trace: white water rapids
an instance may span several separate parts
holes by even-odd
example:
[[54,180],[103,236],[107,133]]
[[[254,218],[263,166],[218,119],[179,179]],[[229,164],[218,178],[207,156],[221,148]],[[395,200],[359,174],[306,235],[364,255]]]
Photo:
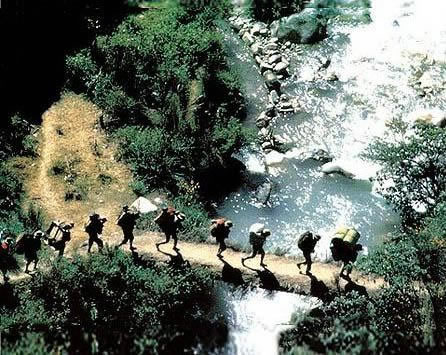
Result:
[[[279,250],[291,255],[299,255],[296,243],[298,236],[307,229],[323,235],[316,251],[318,257],[324,260],[329,258],[328,246],[334,231],[341,225],[354,226],[360,231],[362,244],[368,247],[385,234],[396,229],[400,219],[376,192],[368,178],[373,176],[378,167],[364,159],[361,155],[372,141],[386,132],[386,123],[393,118],[406,118],[411,112],[426,108],[446,109],[444,89],[446,41],[446,22],[442,17],[446,4],[438,0],[401,1],[374,0],[372,4],[370,24],[357,26],[331,25],[329,38],[316,45],[303,47],[303,53],[290,56],[292,76],[281,87],[289,96],[297,97],[304,112],[276,120],[273,125],[275,132],[292,145],[283,162],[266,168],[266,173],[273,185],[269,206],[257,202],[251,187],[246,186],[229,196],[219,209],[219,213],[233,220],[234,228],[231,237],[237,245],[246,245],[249,225],[258,221],[265,223],[274,233],[265,247],[271,251]],[[320,148],[325,149],[359,178],[354,180],[339,176],[326,176],[320,172],[320,164],[303,158],[308,152]],[[243,82],[258,82],[252,74],[253,63],[247,49],[236,38],[228,40],[234,55],[234,65],[239,66]],[[253,172],[265,170],[262,154],[251,150],[241,155],[242,159]],[[321,64],[320,57],[332,59],[328,70],[339,76],[339,81],[313,80]],[[421,97],[413,84],[421,76],[432,85],[432,94]],[[247,96],[258,101],[263,92],[256,86],[257,91]],[[252,115],[259,111],[251,110]]]
[[[378,168],[365,160],[362,154],[375,137],[382,137],[387,130],[386,123],[393,118],[406,119],[411,112],[431,108],[446,111],[445,85],[446,81],[446,0],[372,0],[371,24],[355,26],[332,24],[328,40],[313,46],[303,46],[303,53],[292,55],[290,72],[292,76],[283,84],[283,91],[299,100],[304,112],[277,120],[274,124],[274,131],[293,146],[282,162],[267,168],[262,154],[256,149],[245,151],[240,158],[253,173],[263,173],[274,185],[269,205],[262,205],[256,200],[249,184],[229,196],[219,208],[219,214],[230,218],[235,224],[229,240],[245,247],[248,243],[248,227],[256,221],[264,222],[273,233],[265,247],[270,251],[280,250],[290,255],[299,255],[296,238],[307,229],[323,235],[316,251],[318,258],[324,260],[329,259],[328,246],[334,231],[340,225],[355,226],[361,233],[361,243],[366,246],[374,245],[383,235],[398,228],[399,218],[379,195],[374,192],[373,185],[368,179]],[[222,307],[226,309],[230,330],[230,342],[220,353],[243,355],[277,353],[278,323],[287,323],[293,311],[306,311],[312,307],[314,301],[280,293],[269,294],[261,290],[244,293],[222,288]],[[249,124],[253,123],[267,102],[267,95],[247,47],[239,40],[236,34],[227,32],[225,36],[232,64],[239,69],[248,100]],[[303,158],[308,152],[320,148],[325,149],[338,160],[343,162],[361,179],[353,180],[340,176],[324,176],[320,171],[320,164]],[[336,73],[339,81],[312,80],[321,64],[320,57],[331,58],[328,70]],[[427,94],[420,94],[419,86],[430,88]],[[418,80],[418,88],[413,87]]]

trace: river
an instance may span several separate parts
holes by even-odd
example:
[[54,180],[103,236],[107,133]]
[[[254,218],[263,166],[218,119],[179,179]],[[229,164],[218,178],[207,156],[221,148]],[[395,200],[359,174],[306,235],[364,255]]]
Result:
[[[361,232],[361,242],[367,249],[388,233],[396,230],[400,222],[396,213],[375,191],[375,186],[370,180],[378,168],[364,158],[363,154],[376,137],[382,137],[387,130],[386,124],[393,118],[407,119],[411,112],[427,109],[446,110],[445,80],[446,76],[446,23],[444,17],[446,2],[438,0],[372,0],[371,23],[353,26],[334,22],[329,26],[329,37],[318,45],[302,46],[302,53],[290,55],[290,78],[281,86],[285,93],[299,100],[303,112],[280,118],[274,122],[274,130],[291,146],[281,164],[267,167],[262,151],[254,145],[237,156],[247,167],[252,180],[230,195],[219,207],[219,214],[235,222],[230,239],[234,245],[247,246],[249,224],[260,221],[273,231],[266,245],[268,251],[298,256],[297,239],[302,232],[310,230],[318,233],[323,237],[316,250],[317,259],[326,260],[330,258],[328,247],[333,233],[339,225],[355,226]],[[225,290],[219,291],[229,312],[230,342],[222,353],[243,355],[254,354],[275,354],[271,341],[276,342],[278,328],[273,325],[287,322],[294,310],[305,311],[314,306],[314,299],[302,299],[295,295],[271,294],[261,290],[244,293]],[[256,118],[267,105],[267,92],[248,49],[233,31],[225,30],[224,34],[231,64],[239,70],[245,89],[248,107],[248,125],[253,126]],[[321,148],[329,152],[335,159],[344,162],[357,176],[354,180],[341,176],[326,176],[320,172],[320,163],[306,159],[308,152]],[[268,204],[262,204],[256,199],[254,191],[259,181],[270,181],[273,188]],[[315,78],[323,58],[331,59],[329,70],[335,73],[339,80],[328,81]]]

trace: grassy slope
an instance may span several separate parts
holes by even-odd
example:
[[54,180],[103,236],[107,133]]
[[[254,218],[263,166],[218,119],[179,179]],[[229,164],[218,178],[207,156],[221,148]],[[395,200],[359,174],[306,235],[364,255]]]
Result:
[[[128,168],[115,160],[115,147],[107,139],[99,127],[98,123],[101,111],[95,106],[78,95],[69,95],[64,97],[45,112],[43,117],[39,140],[39,156],[31,170],[25,183],[27,194],[30,200],[35,201],[45,212],[49,220],[59,219],[65,221],[74,221],[73,241],[69,244],[71,249],[78,247],[86,240],[86,235],[83,230],[88,214],[95,211],[108,218],[105,235],[116,238],[115,234],[120,232],[114,222],[120,212],[121,205],[132,202],[135,198],[128,187],[132,177]],[[84,198],[80,201],[65,201],[65,193],[74,187],[79,188],[85,192]],[[52,170],[55,165],[62,165],[67,171],[54,176]]]

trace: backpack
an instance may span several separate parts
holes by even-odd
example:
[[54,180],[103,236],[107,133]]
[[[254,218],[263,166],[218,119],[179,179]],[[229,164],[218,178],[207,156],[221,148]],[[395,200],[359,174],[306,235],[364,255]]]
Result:
[[224,218],[220,218],[214,221],[213,222],[210,230],[211,236],[213,236],[214,238],[218,238],[222,232],[224,228],[225,224],[225,220]]
[[298,245],[299,249],[303,250],[308,249],[313,239],[312,237],[313,237],[312,233],[307,231],[300,236],[298,240]]

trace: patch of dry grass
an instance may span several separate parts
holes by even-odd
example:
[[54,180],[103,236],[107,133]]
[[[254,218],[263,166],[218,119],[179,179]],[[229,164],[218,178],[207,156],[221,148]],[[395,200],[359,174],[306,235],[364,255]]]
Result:
[[[123,164],[115,160],[116,147],[109,141],[99,126],[100,109],[80,96],[74,95],[66,95],[44,113],[39,140],[39,158],[31,164],[26,185],[27,192],[30,199],[39,203],[50,219],[57,219],[74,222],[73,241],[70,246],[76,247],[83,243],[87,237],[83,229],[89,214],[95,211],[108,218],[104,234],[105,239],[109,238],[116,239],[120,231],[114,222],[118,216],[122,205],[133,201],[134,197],[129,188],[129,184],[132,178],[130,170]],[[82,199],[66,199],[68,193],[78,192],[82,195]]]

